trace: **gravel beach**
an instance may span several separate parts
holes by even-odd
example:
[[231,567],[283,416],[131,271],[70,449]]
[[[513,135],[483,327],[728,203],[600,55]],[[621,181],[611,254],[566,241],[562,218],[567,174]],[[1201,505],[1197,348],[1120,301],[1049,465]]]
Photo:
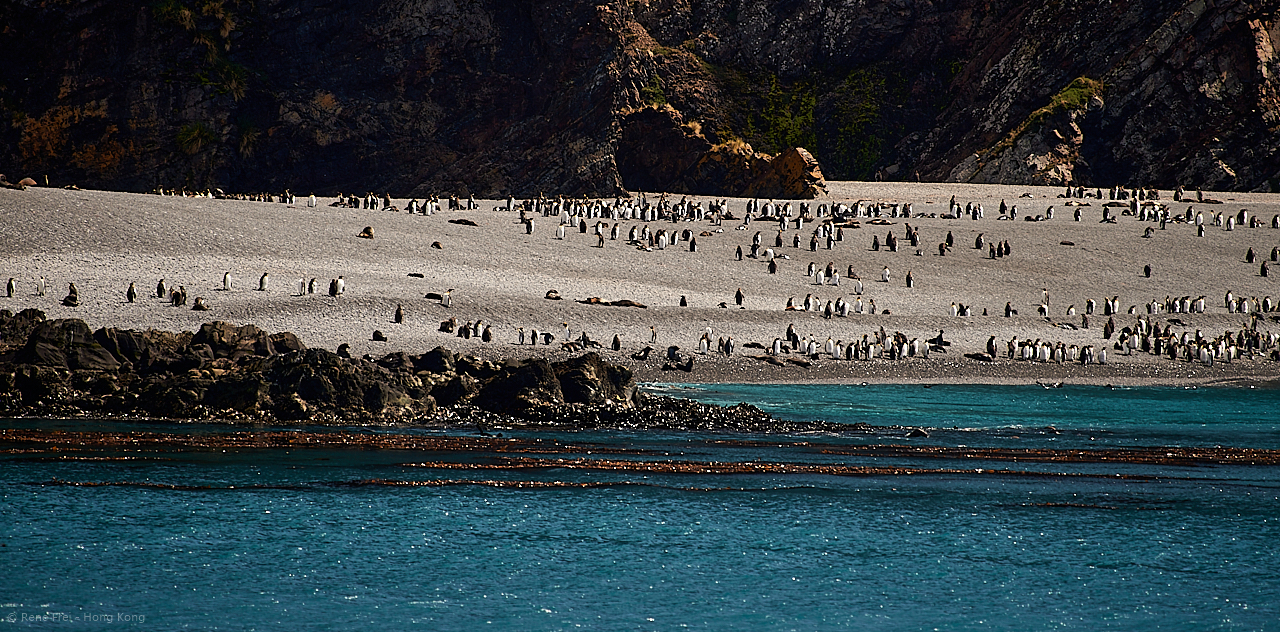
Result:
[[[1153,324],[1211,337],[1252,326],[1251,316],[1228,312],[1223,296],[1277,298],[1276,274],[1262,278],[1260,268],[1280,242],[1271,220],[1280,210],[1280,194],[1204,192],[1222,203],[1174,202],[1172,191],[1161,191],[1159,202],[1180,216],[1191,206],[1207,219],[1203,238],[1192,224],[1144,222],[1110,207],[1117,223],[1101,223],[1106,198],[1062,199],[1058,188],[993,185],[834,182],[818,204],[869,202],[911,203],[915,216],[844,228],[843,241],[809,250],[810,224],[801,229],[801,248],[792,247],[793,227],[785,232],[776,274],[769,274],[764,258],[736,260],[735,248],[748,249],[755,232],[772,248],[778,224],[758,221],[739,231],[747,200],[727,200],[736,221],[650,222],[651,229],[691,229],[697,237],[696,253],[684,242],[648,251],[626,244],[626,232],[638,221],[620,221],[621,238],[598,247],[596,235],[571,229],[557,240],[556,217],[537,217],[532,235],[500,201],[479,200],[479,209],[423,215],[333,207],[329,197],[310,209],[302,196],[294,204],[63,189],[0,190],[0,280],[15,279],[13,297],[0,296],[0,310],[40,309],[50,318],[81,318],[90,326],[185,331],[213,319],[295,333],[308,346],[334,349],[347,342],[353,355],[422,352],[438,346],[491,359],[539,355],[556,359],[580,353],[561,349],[563,326],[601,342],[604,359],[631,367],[642,382],[927,382],[1026,383],[1044,380],[1102,384],[1261,384],[1280,376],[1280,363],[1258,356],[1210,366],[1142,353],[1124,355],[1103,338],[1102,299],[1118,296],[1117,328],[1133,325],[1153,299],[1206,296],[1207,313],[1150,315]],[[897,360],[813,360],[808,367],[758,359],[775,339],[791,326],[808,338],[854,341],[883,330],[923,341],[945,330],[946,352]],[[785,311],[788,299],[855,300],[852,281],[819,286],[806,274],[809,263],[857,272],[881,313],[824,319],[819,312]],[[1038,363],[1004,358],[1007,340],[1016,338],[1109,348],[1107,365]],[[479,319],[493,328],[492,343],[439,332],[440,322],[453,316],[460,324]],[[155,295],[161,278],[209,304],[209,312],[176,307]],[[674,344],[696,360],[692,371],[662,371],[665,349]],[[1262,228],[1212,226],[1213,215],[1235,216],[1242,208],[1262,220]],[[944,219],[952,195],[959,204],[982,203],[984,219]],[[552,345],[517,345],[519,327],[554,333]],[[1011,255],[995,259],[973,245],[980,232],[988,243],[1009,241]],[[993,335],[1000,353],[994,363],[965,358],[964,353],[982,353]],[[898,252],[871,249],[873,236],[882,242],[891,230],[901,242]],[[1255,325],[1264,334],[1280,331],[1279,313],[1267,313]],[[618,307],[578,302],[592,298],[636,301],[646,307]],[[715,353],[714,341],[732,336],[737,346],[732,357]],[[1000,201],[1019,207],[1017,220],[998,221]],[[1088,329],[1079,328],[1089,298],[1100,305]],[[81,299],[75,308],[60,303],[73,281]],[[908,223],[920,232],[919,248],[909,246],[903,231]],[[710,327],[710,354],[697,355],[698,339]],[[329,297],[329,281],[342,275],[346,293]],[[970,317],[950,317],[952,302],[971,307]],[[299,294],[299,281],[315,278],[316,294]],[[453,289],[449,307],[425,295]],[[937,246],[951,233],[955,247],[940,257]],[[1053,206],[1053,220],[1023,222]],[[646,361],[630,357],[646,345],[656,349]],[[1036,314],[1047,289],[1049,318]],[[132,304],[124,297],[133,282],[140,297]],[[398,304],[404,307],[404,323],[392,322]],[[37,295],[38,278],[48,279],[46,295]],[[257,290],[263,273],[271,276],[266,291]],[[622,340],[620,352],[608,348],[615,334]],[[226,272],[234,279],[231,291],[222,289]],[[733,298],[740,287],[745,297],[740,309]],[[368,225],[376,238],[356,237]],[[544,299],[549,290],[556,290],[563,300]],[[386,342],[372,340],[375,329],[385,333]],[[1004,317],[1006,302],[1019,314]],[[887,265],[891,282],[878,280]],[[476,227],[449,222],[470,219]]]

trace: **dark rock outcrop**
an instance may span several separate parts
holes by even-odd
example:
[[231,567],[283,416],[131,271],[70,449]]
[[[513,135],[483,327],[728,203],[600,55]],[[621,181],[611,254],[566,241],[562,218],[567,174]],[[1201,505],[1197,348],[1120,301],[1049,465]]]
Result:
[[[1,313],[0,331],[11,332],[0,352],[0,415],[136,415],[188,419],[212,418],[342,422],[413,420],[432,413],[439,406],[470,406],[500,414],[523,415],[540,408],[574,405],[632,408],[639,400],[633,375],[626,368],[610,365],[594,354],[554,364],[542,359],[503,365],[468,356],[457,357],[441,346],[421,355],[393,352],[376,361],[346,358],[323,349],[307,349],[291,333],[270,334],[254,326],[216,322],[204,324],[197,333],[142,332],[103,328],[91,333],[86,323],[77,319],[46,321],[42,313]],[[11,333],[28,330],[27,338],[18,344]]]

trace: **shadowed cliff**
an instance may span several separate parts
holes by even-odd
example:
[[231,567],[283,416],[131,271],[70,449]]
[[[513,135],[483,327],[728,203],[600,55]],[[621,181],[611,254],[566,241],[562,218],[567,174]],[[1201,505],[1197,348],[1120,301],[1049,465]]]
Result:
[[[1275,2],[1147,0],[1125,3],[946,0],[843,3],[751,0],[588,2],[217,0],[94,1],[6,0],[0,3],[0,50],[7,62],[0,70],[2,173],[60,184],[140,191],[166,187],[342,192],[387,191],[396,195],[467,194],[488,197],[567,193],[610,195],[641,188],[723,195],[819,195],[815,172],[833,179],[906,179],[1099,185],[1120,184],[1268,190],[1280,186],[1280,70],[1275,43],[1280,34]],[[797,146],[817,159],[799,170],[811,181],[788,192],[753,189],[769,159]]]

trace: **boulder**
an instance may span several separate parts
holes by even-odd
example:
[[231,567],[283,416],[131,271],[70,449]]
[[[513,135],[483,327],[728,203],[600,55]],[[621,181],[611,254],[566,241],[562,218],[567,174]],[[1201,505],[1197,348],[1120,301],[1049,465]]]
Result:
[[[475,404],[489,411],[507,414],[517,414],[542,406],[562,403],[564,399],[557,373],[548,360],[541,358],[529,360],[516,367],[508,367],[481,387]],[[439,402],[444,405],[444,399]]]
[[637,404],[637,392],[634,376],[628,368],[606,363],[598,354],[591,352],[577,358],[555,363],[552,366],[560,385],[563,402],[596,405],[608,403],[625,406]]
[[119,368],[120,362],[97,341],[84,321],[77,319],[59,319],[52,321],[45,321],[38,324],[29,336],[26,345],[18,355],[18,362],[42,366],[82,370],[113,371]]
[[237,326],[221,321],[203,324],[192,340],[192,344],[208,344],[216,357],[235,359],[248,355],[263,356],[270,356],[276,353],[271,337],[264,331],[253,325]]
[[415,368],[419,371],[428,371],[434,373],[450,373],[454,371],[454,357],[451,351],[445,348],[438,346],[432,350],[418,357],[415,361]]
[[46,317],[42,311],[31,308],[27,308],[14,315],[8,309],[0,311],[0,346],[15,345],[24,345],[31,332],[35,330],[36,326],[45,321]]

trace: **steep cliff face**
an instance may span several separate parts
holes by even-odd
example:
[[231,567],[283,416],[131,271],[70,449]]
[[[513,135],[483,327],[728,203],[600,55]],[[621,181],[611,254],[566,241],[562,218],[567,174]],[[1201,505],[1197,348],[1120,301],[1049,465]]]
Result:
[[[656,0],[638,3],[637,16],[657,41],[698,54],[723,76],[750,77],[719,104],[689,103],[689,111],[707,110],[703,127],[740,134],[770,150],[800,122],[828,176],[997,182],[1193,184],[1206,187],[1265,190],[1280,186],[1280,81],[1276,42],[1280,32],[1276,1],[1140,0],[1133,2],[986,0],[851,0],[843,2],[763,0]],[[1047,117],[1032,117],[1079,77],[1101,82],[1097,102]]]
[[[1088,0],[633,0],[628,2],[453,0],[0,0],[0,89],[2,172],[94,187],[146,190],[157,186],[220,187],[228,190],[389,191],[397,195],[448,193],[500,196],[560,192],[608,195],[639,188],[729,193],[700,163],[732,174],[793,146],[807,147],[828,177],[1099,184],[1124,183],[1263,190],[1280,185],[1280,28],[1275,1],[1224,0],[1104,2]],[[1085,104],[1055,101],[1081,77],[1100,86]],[[675,111],[664,122],[636,113],[655,108]]]
[[584,2],[507,3],[478,1],[196,0],[45,2],[35,0],[2,4],[6,65],[0,76],[0,90],[9,123],[4,145],[21,159],[13,168],[88,185],[144,190],[157,186],[222,187],[235,190],[390,190],[402,195],[441,191],[488,194],[570,190],[608,193],[620,189],[612,154],[623,65],[619,46],[620,18],[607,6]]

